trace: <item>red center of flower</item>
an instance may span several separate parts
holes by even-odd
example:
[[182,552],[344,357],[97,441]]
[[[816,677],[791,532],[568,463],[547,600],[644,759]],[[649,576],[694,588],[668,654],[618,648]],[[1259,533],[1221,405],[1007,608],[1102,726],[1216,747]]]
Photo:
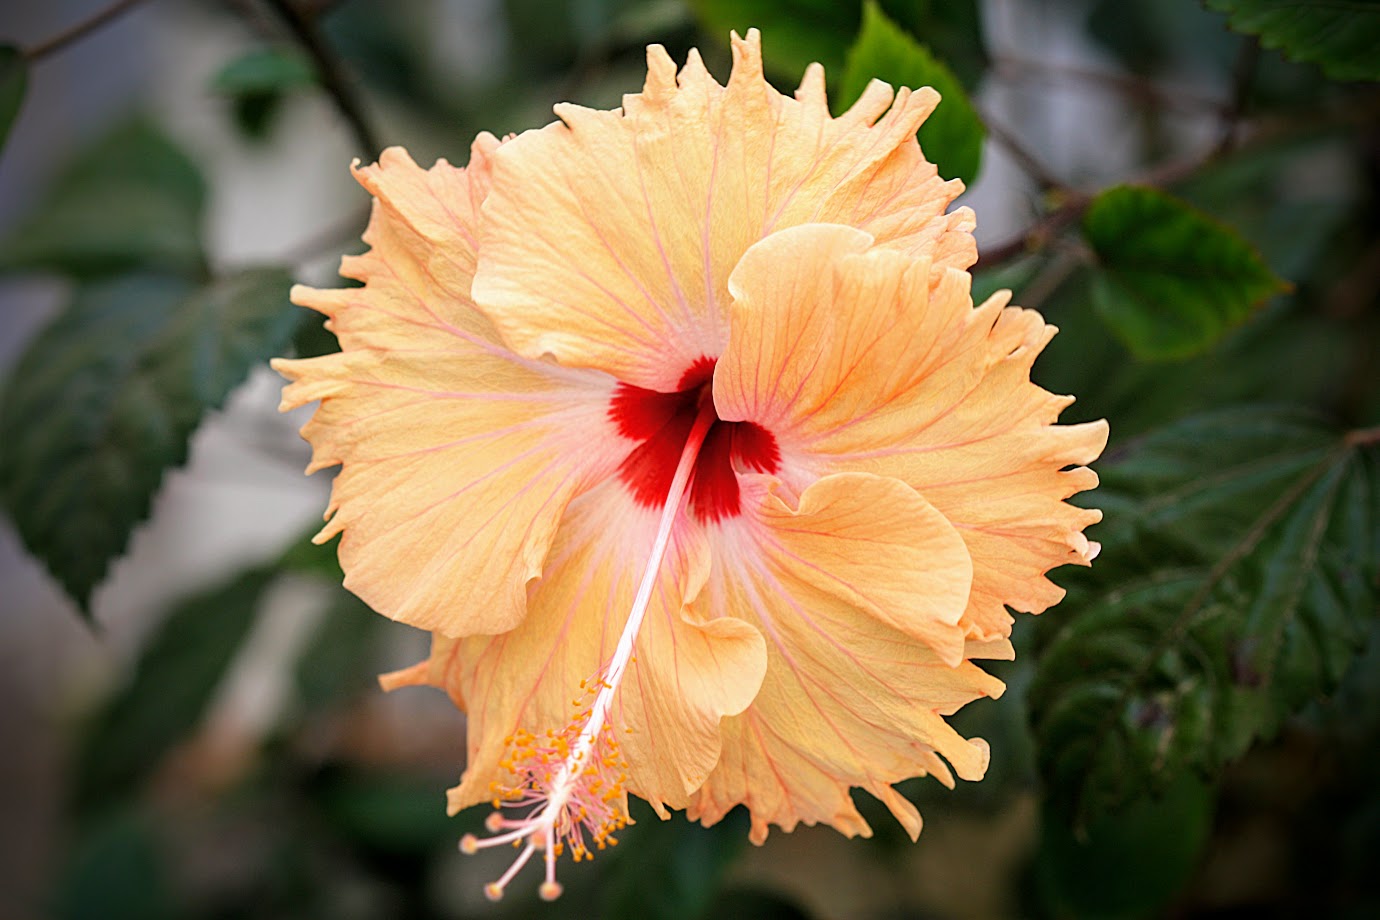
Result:
[[[682,376],[675,392],[661,392],[619,383],[608,410],[623,435],[641,443],[629,453],[619,468],[619,476],[642,506],[660,508],[671,485],[675,471],[702,403],[712,404],[712,381],[715,359],[702,356]],[[737,515],[740,511],[739,470],[777,473],[781,455],[772,433],[752,422],[726,422],[715,419],[696,458],[687,503],[692,514],[705,523]]]

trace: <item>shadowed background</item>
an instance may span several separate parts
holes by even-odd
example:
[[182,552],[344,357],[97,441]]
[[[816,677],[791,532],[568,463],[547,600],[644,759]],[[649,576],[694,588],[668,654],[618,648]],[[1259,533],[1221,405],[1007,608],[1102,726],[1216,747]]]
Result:
[[[1379,11],[1307,39],[1280,39],[1196,4],[1081,0],[882,3],[875,22],[856,4],[826,0],[224,0],[146,0],[79,36],[68,31],[111,6],[98,0],[6,4],[0,34],[27,72],[21,107],[0,156],[0,472],[8,516],[0,527],[0,917],[503,917],[528,916],[843,918],[1058,916],[1374,915],[1380,896],[1367,861],[1380,845],[1380,804],[1366,755],[1380,738],[1375,566],[1380,545],[1374,429],[1380,409],[1377,91],[1364,54],[1380,47]],[[608,108],[641,85],[645,44],[662,42],[677,60],[697,46],[720,81],[728,77],[728,28],[762,27],[770,78],[789,92],[807,60],[825,60],[834,98],[856,96],[859,75],[953,81],[940,112],[974,106],[921,144],[945,175],[977,176],[961,200],[978,212],[979,291],[1006,286],[1064,330],[1035,368],[1036,382],[1080,397],[1065,420],[1110,419],[1105,489],[1086,498],[1110,519],[1092,535],[1109,546],[1094,573],[1056,574],[1073,595],[1038,621],[1017,618],[1018,664],[995,663],[1010,692],[959,713],[958,728],[993,745],[989,778],[951,792],[927,780],[903,785],[927,822],[916,845],[871,800],[860,803],[877,836],[856,842],[814,827],[750,847],[741,813],[710,830],[640,811],[621,848],[564,874],[568,895],[552,908],[519,882],[500,906],[480,893],[504,860],[458,856],[454,841],[481,823],[484,809],[446,818],[443,793],[463,769],[464,720],[438,692],[380,693],[373,675],[420,659],[426,637],[376,616],[341,590],[332,551],[306,544],[327,498],[328,473],[304,479],[303,415],[280,416],[268,354],[332,350],[331,336],[284,299],[288,278],[329,285],[341,252],[357,251],[368,202],[346,167],[398,143],[422,163],[465,160],[472,136],[543,126],[559,99]],[[1110,188],[1131,180],[1166,194],[1136,203],[1181,238],[1158,250]],[[202,295],[222,325],[180,327],[182,304]],[[1175,573],[1191,579],[1179,596],[1134,593]],[[153,395],[106,398],[131,379],[145,379]],[[107,478],[92,443],[128,467]]]

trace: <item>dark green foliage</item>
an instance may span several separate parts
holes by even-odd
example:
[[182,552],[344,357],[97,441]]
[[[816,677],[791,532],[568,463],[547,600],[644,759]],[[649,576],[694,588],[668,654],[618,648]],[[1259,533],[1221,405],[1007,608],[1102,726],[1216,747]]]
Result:
[[[719,41],[732,29],[744,35],[749,27],[757,27],[764,33],[763,52],[767,71],[793,87],[810,63],[823,63],[832,87],[840,79],[848,52],[864,23],[864,0],[690,0],[708,35]],[[954,66],[966,86],[974,86],[985,61],[978,4],[969,0],[881,0],[880,7],[887,17],[931,49],[938,49]]]
[[309,59],[292,49],[266,48],[250,52],[227,63],[212,79],[210,89],[230,100],[238,126],[248,138],[260,139],[266,136],[286,95],[316,83],[316,76]]
[[[336,599],[327,607],[322,624],[297,661],[294,677],[299,696],[308,709],[347,704],[352,697],[377,690],[376,674],[382,667],[377,658],[377,648],[384,632],[384,621],[359,599],[341,589]],[[316,553],[335,565],[334,547],[313,547]]]
[[751,918],[755,920],[810,920],[811,915],[794,902],[779,894],[767,890],[732,888],[721,893],[714,903],[708,916],[715,918]]
[[0,45],[0,153],[2,153],[10,131],[19,113],[22,104],[27,83],[27,63],[21,51],[10,45]]
[[834,98],[835,109],[841,111],[853,103],[872,79],[880,79],[898,87],[932,87],[941,94],[943,100],[918,131],[919,141],[927,159],[936,164],[942,177],[962,179],[967,185],[972,183],[980,167],[984,128],[965,92],[951,70],[928,49],[889,20],[876,3],[868,2],[864,9],[862,28],[857,40],[849,50],[844,74]]
[[215,691],[253,624],[261,595],[273,576],[270,570],[255,570],[237,577],[220,586],[181,601],[168,616],[142,652],[130,682],[114,694],[94,716],[74,758],[73,805],[78,813],[93,815],[125,801],[140,788],[168,752],[198,725]]
[[709,913],[724,874],[737,853],[746,845],[747,823],[745,814],[737,810],[709,830],[689,823],[679,813],[666,822],[658,819],[649,807],[639,801],[632,801],[631,815],[637,823],[619,834],[624,841],[635,835],[636,845],[620,846],[606,855],[617,863],[610,868],[614,875],[603,896],[605,905],[600,916],[615,920],[706,920],[716,915]]
[[691,0],[691,4],[709,34],[721,37],[735,29],[741,36],[752,26],[764,32],[763,51],[766,68],[787,82],[798,81],[808,65],[814,62],[823,64],[828,75],[841,74],[846,51],[861,24],[861,3],[835,0],[745,0]]
[[1115,813],[1100,815],[1075,832],[1056,805],[1043,814],[1034,870],[1039,897],[1052,917],[1135,918],[1157,916],[1196,871],[1212,828],[1214,799],[1213,788],[1191,775],[1177,778],[1160,796],[1140,800]]
[[207,410],[219,407],[250,370],[287,346],[297,318],[285,297],[291,279],[281,269],[258,269],[237,274],[195,290],[184,281],[158,276],[132,276],[81,289],[66,310],[32,343],[17,365],[0,403],[0,495],[26,544],[85,611],[111,560],[125,550],[132,528],[145,517],[165,471],[185,462],[189,438]]
[[167,852],[147,817],[130,810],[121,810],[92,823],[76,841],[63,866],[53,892],[50,916],[57,920],[169,920],[176,915],[167,877]]
[[1272,737],[1285,718],[1334,688],[1362,645],[1377,607],[1377,564],[1380,560],[1380,482],[1374,449],[1355,446],[1305,412],[1241,408],[1190,418],[1146,436],[1100,467],[1104,482],[1094,500],[1108,518],[1095,534],[1105,545],[1093,573],[1073,580],[1064,623],[1043,651],[1031,697],[1041,767],[1054,798],[1081,823],[1170,785],[1187,772],[1211,776],[1261,738]]
[[327,822],[333,835],[367,851],[420,859],[446,845],[452,846],[457,834],[456,824],[446,815],[444,790],[432,778],[407,776],[394,773],[373,773],[330,770],[318,780],[313,794],[322,819]]
[[1163,192],[1146,187],[1120,186],[1099,194],[1084,214],[1083,234],[1097,255],[1099,270],[1094,280],[1094,303],[1105,320],[1133,353],[1147,360],[1185,358],[1210,348],[1268,297],[1286,288],[1245,241],[1228,227]]
[[1324,2],[1299,2],[1295,0],[1205,0],[1209,9],[1226,14],[1233,30],[1257,36],[1265,47],[1279,50],[1290,59],[1316,64],[1330,77],[1337,80],[1380,80],[1380,4],[1372,0],[1328,0]]
[[196,277],[206,273],[201,238],[201,224],[207,191],[199,169],[189,156],[146,120],[132,120],[119,126],[72,161],[22,224],[0,245],[0,271],[47,271],[88,280],[133,269],[152,269]]
[[263,48],[240,56],[229,62],[212,78],[211,90],[231,96],[252,93],[285,92],[312,85],[316,79],[310,61],[298,51],[286,48]]

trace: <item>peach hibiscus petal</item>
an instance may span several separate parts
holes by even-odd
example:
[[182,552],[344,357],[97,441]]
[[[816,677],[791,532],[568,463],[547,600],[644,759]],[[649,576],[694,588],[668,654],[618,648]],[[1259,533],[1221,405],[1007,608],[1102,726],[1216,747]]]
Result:
[[[628,615],[659,515],[634,503],[613,483],[573,501],[560,529],[543,577],[531,586],[526,620],[517,628],[498,636],[479,636],[437,644],[427,666],[399,676],[394,684],[424,682],[444,687],[468,713],[468,764],[461,782],[450,794],[451,811],[494,798],[491,784],[513,781],[509,767],[513,734],[523,729],[537,734],[578,725],[588,709],[589,692],[612,655]],[[678,528],[661,566],[647,616],[636,639],[634,656],[613,703],[609,722],[626,764],[622,787],[661,807],[682,808],[718,762],[720,719],[744,710],[756,694],[766,666],[765,644],[756,628],[732,617],[705,621],[685,614],[684,605],[699,593],[708,574],[709,550],[704,531],[687,523]]]
[[[828,476],[808,487],[794,508],[780,497],[780,485],[764,475],[744,477],[746,514],[722,525],[708,584],[694,604],[705,615],[732,616],[755,624],[766,638],[768,665],[762,688],[746,712],[725,721],[720,763],[690,804],[689,816],[712,823],[740,802],[750,810],[755,841],[765,838],[770,823],[789,831],[799,823],[828,823],[847,835],[871,833],[853,806],[848,790],[859,785],[884,799],[911,833],[919,833],[919,815],[889,788],[896,781],[931,771],[948,778],[943,758],[965,779],[980,779],[988,763],[986,744],[960,737],[942,718],[975,698],[1000,695],[1004,685],[962,658],[963,639],[957,621],[967,599],[970,568],[966,548],[954,529],[912,489],[894,479],[851,473]],[[960,651],[956,662],[900,627],[907,619],[945,623]]]
[[783,456],[783,479],[796,485],[833,472],[858,471],[899,478],[925,496],[962,534],[973,560],[973,589],[963,621],[970,637],[983,640],[1009,636],[1011,621],[1006,606],[1036,614],[1059,600],[1063,592],[1044,577],[1048,569],[1068,563],[1087,564],[1093,550],[1082,533],[1101,513],[1067,504],[1066,498],[1097,485],[1096,475],[1084,466],[1099,456],[1108,435],[1105,421],[1061,427],[1054,422],[1072,398],[1052,395],[1030,381],[1031,364],[1055,331],[1034,312],[1006,307],[1005,293],[973,308],[968,272],[870,246],[869,235],[848,227],[807,225],[776,233],[751,247],[731,275],[733,334],[716,370],[715,401],[722,418],[755,422],[775,433]]
[[828,111],[820,68],[811,68],[794,99],[777,93],[763,78],[759,35],[733,39],[734,65],[727,87],[714,81],[694,51],[680,73],[662,47],[651,46],[644,92],[625,97],[622,110],[607,112],[563,104],[555,109],[562,121],[507,142],[495,153],[474,297],[516,350],[532,358],[551,353],[564,365],[599,368],[634,386],[672,391],[678,375],[703,355],[720,355],[729,332],[727,283],[730,273],[747,247],[773,231],[805,222],[834,222],[863,228],[881,243],[961,268],[974,262],[971,211],[944,212],[963,185],[942,180],[916,144],[915,131],[939,101],[933,90],[897,92],[875,81],[849,111],[834,119]]
[[320,542],[341,533],[339,552],[348,587],[377,610],[396,619],[449,635],[502,632],[522,619],[527,581],[537,576],[566,503],[590,484],[607,478],[626,450],[606,413],[615,381],[595,372],[566,369],[513,355],[469,300],[479,203],[487,186],[488,161],[497,141],[481,136],[468,171],[443,162],[423,171],[400,149],[386,151],[377,166],[356,170],[361,181],[376,197],[365,239],[371,250],[345,260],[341,272],[364,286],[337,290],[293,289],[294,301],[326,314],[345,351],[316,359],[275,361],[273,366],[292,382],[284,389],[284,409],[321,401],[302,433],[314,446],[312,470],[340,464]]

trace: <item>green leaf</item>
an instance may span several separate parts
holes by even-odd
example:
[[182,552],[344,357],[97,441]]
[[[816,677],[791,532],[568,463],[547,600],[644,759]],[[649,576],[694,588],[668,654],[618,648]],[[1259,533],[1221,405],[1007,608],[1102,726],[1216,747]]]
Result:
[[285,96],[289,93],[316,83],[316,73],[310,61],[295,49],[266,48],[252,51],[227,63],[211,80],[210,87],[212,91],[230,99],[236,122],[247,137],[261,139],[266,136]]
[[12,45],[0,45],[0,152],[2,152],[10,131],[20,110],[27,84],[27,63],[22,51]]
[[1380,544],[1380,458],[1303,412],[1235,408],[1189,418],[1142,438],[1125,454],[1101,465],[1102,486],[1093,498],[1108,520],[1093,532],[1104,548],[1091,572],[1072,576],[1066,610],[1077,611],[1047,643],[1030,696],[1042,771],[1051,790],[1083,821],[1171,784],[1190,770],[1210,776],[1309,702],[1333,689],[1362,645],[1377,607]]
[[27,219],[0,245],[0,271],[49,271],[87,280],[136,268],[154,269],[194,277],[205,276],[205,260],[199,234],[207,189],[197,167],[181,149],[147,121],[135,120],[123,124],[84,151],[67,167]]
[[[691,6],[711,36],[722,41],[732,29],[743,35],[751,26],[762,30],[764,65],[768,72],[794,86],[810,63],[821,63],[834,86],[843,71],[847,52],[864,21],[863,4],[860,0],[690,0]],[[944,48],[968,86],[975,85],[985,64],[979,5],[971,0],[882,0],[880,5],[890,19],[935,47]]]
[[1257,36],[1264,47],[1278,50],[1289,59],[1317,64],[1327,76],[1339,80],[1380,80],[1380,4],[1374,0],[1332,0],[1308,3],[1297,0],[1206,0],[1209,9],[1226,14],[1233,30]]
[[881,79],[895,86],[921,87],[930,85],[943,97],[938,107],[920,128],[918,135],[922,150],[945,178],[958,178],[971,185],[980,167],[984,128],[975,110],[954,74],[925,47],[890,20],[875,3],[870,2],[864,8],[862,30],[848,54],[847,63],[836,99],[839,110],[853,104],[873,78]]
[[296,358],[309,358],[340,352],[338,339],[332,331],[325,326],[329,318],[311,311],[304,311],[298,322],[293,338],[292,353]]
[[338,559],[337,547],[334,540],[320,546],[311,540],[320,528],[312,527],[285,551],[279,562],[280,567],[287,570],[321,578],[328,582],[338,584],[343,582],[344,574]]
[[861,4],[844,0],[690,0],[690,4],[710,35],[724,41],[731,29],[744,36],[751,26],[762,30],[764,64],[768,71],[789,81],[799,81],[809,63],[820,62],[831,77],[841,70],[848,45],[861,23]]
[[1183,359],[1210,348],[1268,298],[1288,287],[1267,268],[1253,248],[1231,229],[1169,195],[1149,187],[1119,186],[1100,193],[1093,201],[1084,216],[1082,232],[1098,257],[1099,269],[1094,280],[1094,303],[1101,316],[1137,357],[1147,360]]
[[290,48],[265,48],[249,52],[229,62],[211,78],[210,88],[214,92],[229,96],[271,92],[278,93],[313,85],[316,81],[316,75],[311,63],[302,53]]
[[177,743],[186,738],[199,723],[214,693],[254,622],[260,597],[274,575],[268,570],[257,570],[239,576],[225,584],[181,601],[157,630],[139,657],[132,680],[106,702],[78,743],[73,790],[77,810],[87,814],[128,799]]
[[285,348],[299,318],[286,299],[291,277],[279,268],[243,272],[191,292],[184,281],[155,276],[134,276],[80,290],[69,308],[38,336],[18,362],[0,403],[0,495],[30,552],[40,558],[84,611],[112,559],[124,550],[133,527],[145,518],[165,470],[185,462],[188,441],[206,410],[218,407],[253,367]]

